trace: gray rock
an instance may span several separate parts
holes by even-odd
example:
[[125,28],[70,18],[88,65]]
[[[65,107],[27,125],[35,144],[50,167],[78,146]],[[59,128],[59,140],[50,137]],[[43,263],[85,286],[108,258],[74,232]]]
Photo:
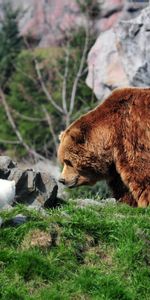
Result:
[[7,179],[10,173],[10,170],[16,166],[16,163],[11,160],[8,156],[0,156],[0,178],[3,179]]
[[[35,177],[33,177],[35,187],[34,191],[32,191],[30,199],[30,205],[35,206],[39,207],[37,208],[44,207],[46,208],[53,207],[58,203],[56,203],[58,186],[57,186],[56,182],[49,174],[43,173],[37,172],[39,173],[35,173]],[[27,190],[29,191],[28,187]]]
[[101,207],[106,205],[109,204],[116,204],[116,199],[114,198],[106,198],[108,199],[103,199],[99,201],[94,200],[90,199],[78,199],[71,201],[73,202],[79,207],[81,208],[93,206],[97,207]]
[[109,95],[112,90],[118,87],[125,86],[129,85],[129,81],[124,71],[118,52],[116,42],[116,36],[114,31],[115,30],[111,29],[101,34],[94,45],[89,53],[88,58],[88,75],[86,81],[87,85],[93,90],[97,98],[101,100]]
[[36,179],[36,184],[39,191],[40,197],[42,194],[42,197],[44,201],[44,207],[49,207],[55,205],[54,200],[57,196],[57,193],[58,187],[55,180],[48,174],[44,173],[38,173]]
[[11,172],[8,178],[10,180],[15,180],[16,186],[16,191],[17,199],[22,197],[26,197],[29,194],[36,190],[35,182],[36,174],[37,173],[32,170],[23,170],[19,168],[14,168]]
[[[29,35],[40,47],[44,47],[57,45],[61,43],[71,30],[83,26],[88,22],[93,25],[94,31],[98,34],[111,28],[120,18],[123,19],[123,18],[127,19],[137,15],[140,9],[143,9],[147,4],[148,6],[148,1],[136,1],[114,0],[107,0],[87,1],[87,7],[89,2],[93,3],[94,14],[92,13],[92,9],[90,9],[90,13],[91,17],[87,19],[87,14],[83,14],[80,10],[77,1],[63,0],[54,0],[56,1],[48,0],[10,0],[11,4],[14,9],[19,8],[23,13],[20,14],[19,22],[19,26],[21,34],[25,36]],[[7,0],[0,0],[0,20],[2,17],[2,6]]]
[[6,156],[0,156],[0,168],[3,169],[5,168],[6,170],[7,168],[11,169],[15,167],[16,167],[17,164],[13,161],[12,160],[10,157]]
[[16,167],[17,168],[13,168],[10,173],[8,179],[10,180],[14,180],[16,184],[16,189],[18,195],[18,190],[20,186],[22,191],[24,187],[25,184],[26,186],[27,176],[27,172]]
[[44,207],[48,208],[53,207],[57,205],[57,194],[58,186],[54,178],[47,173],[34,171],[31,169],[27,169],[25,170],[20,168],[13,162],[12,162],[10,158],[6,157],[0,157],[0,178],[11,180],[15,180],[16,190],[16,194],[15,201],[11,204],[14,205],[17,203],[21,203],[35,207],[40,208]]
[[89,53],[88,58],[88,75],[86,81],[89,87],[91,87],[99,100],[103,100],[113,89],[123,86],[127,86],[150,87],[150,7],[147,8],[142,10],[139,16],[131,20],[121,21],[113,28],[101,34]]
[[142,11],[142,13],[136,18],[127,22],[121,22],[117,25],[116,29],[117,37],[119,42],[118,53],[120,55],[122,64],[126,74],[129,80],[130,85],[136,86],[149,87],[150,85],[150,7]]
[[[43,207],[48,207],[46,208],[52,207],[56,205],[57,194],[57,190],[58,188],[55,180],[50,176],[45,173],[35,172],[31,170],[25,170],[27,171],[23,171],[21,176],[19,177],[15,177],[20,179],[16,182],[16,201],[20,203],[22,203],[33,206],[37,206],[38,208]],[[19,172],[20,174],[20,169]]]
[[10,221],[12,225],[13,226],[17,226],[21,225],[27,221],[27,216],[21,215],[23,214],[19,214],[17,215],[11,219],[10,220]]

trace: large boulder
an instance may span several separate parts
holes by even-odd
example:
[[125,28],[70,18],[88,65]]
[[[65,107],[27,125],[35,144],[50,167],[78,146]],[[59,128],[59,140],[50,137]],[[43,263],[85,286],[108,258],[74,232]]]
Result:
[[130,85],[137,86],[150,86],[150,7],[146,8],[148,9],[143,10],[141,14],[136,18],[127,22],[121,22],[121,24],[118,24],[116,28],[116,38],[118,46],[118,53],[121,58],[122,65],[127,76],[129,81]]
[[88,70],[89,70],[86,82],[87,82],[88,86],[92,88],[98,99],[102,100],[105,97],[116,87],[125,86],[139,86],[145,87],[150,86],[150,7],[142,10],[140,15],[133,19],[126,21],[120,21],[116,26],[101,34],[92,48],[88,57]]
[[20,203],[28,205],[34,207],[39,208],[44,207],[48,208],[56,206],[58,202],[57,195],[58,186],[54,178],[45,172],[37,172],[31,169],[27,169],[25,170],[17,166],[17,164],[13,162],[10,158],[5,156],[0,156],[0,179],[6,179],[11,181],[15,181],[16,191],[16,196],[12,205],[15,205],[15,203]]
[[129,82],[123,67],[117,48],[116,38],[114,30],[111,29],[101,34],[92,48],[88,56],[88,75],[86,81],[87,85],[92,88],[97,98],[101,100],[109,94],[111,90],[115,88],[120,86],[129,85]]

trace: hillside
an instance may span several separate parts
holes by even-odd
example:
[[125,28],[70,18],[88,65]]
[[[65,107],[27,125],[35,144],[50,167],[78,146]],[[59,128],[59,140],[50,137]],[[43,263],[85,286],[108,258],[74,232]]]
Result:
[[[150,287],[149,283],[150,273],[150,209],[134,209],[130,207],[121,205],[94,206],[87,208],[78,208],[74,202],[61,208],[47,211],[43,214],[20,206],[9,212],[3,211],[0,214],[3,219],[0,232],[0,284],[1,288],[0,293],[0,299],[5,300],[37,300],[58,299],[65,300],[69,299],[126,300],[148,300],[150,296]],[[23,214],[27,218],[21,224],[16,225],[13,218],[19,214]]]

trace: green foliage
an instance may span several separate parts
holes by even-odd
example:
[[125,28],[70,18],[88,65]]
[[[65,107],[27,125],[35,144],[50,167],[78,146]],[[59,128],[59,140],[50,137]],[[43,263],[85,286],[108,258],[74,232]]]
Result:
[[11,76],[15,68],[15,64],[16,58],[20,52],[22,48],[23,44],[22,39],[19,35],[18,22],[17,18],[18,18],[19,11],[12,11],[12,9],[11,5],[8,1],[3,7],[4,18],[1,25],[0,30],[0,79],[0,83],[2,87],[6,84]]
[[41,145],[43,146],[45,142],[48,143],[49,137],[49,133],[48,126],[44,119],[44,115],[42,110],[42,106],[47,104],[45,97],[39,88],[38,80],[37,82],[35,79],[36,78],[35,71],[32,56],[30,52],[23,52],[18,58],[16,65],[16,71],[13,76],[12,80],[10,84],[10,94],[8,98],[9,105],[13,109],[12,114],[18,129],[26,142],[30,147],[36,148],[37,151],[41,150]]
[[[73,86],[79,68],[83,50],[81,44],[85,44],[85,30],[81,28],[78,32],[74,32],[70,38],[69,47],[60,48],[38,49],[34,51],[29,50],[25,50],[20,53],[16,59],[15,70],[9,83],[9,94],[7,98],[11,113],[16,125],[24,140],[29,146],[45,156],[50,156],[55,153],[56,149],[54,143],[53,137],[44,110],[45,108],[50,117],[52,126],[56,139],[62,129],[63,130],[68,125],[67,120],[67,115],[64,113],[60,113],[49,101],[43,90],[36,71],[35,64],[35,59],[37,60],[43,82],[56,104],[62,107],[62,95],[64,75],[66,67],[66,51],[69,50],[68,71],[66,81],[66,96],[65,98],[68,110],[69,112],[70,102]],[[96,100],[92,95],[91,90],[85,85],[86,71],[86,64],[85,62],[84,71],[78,82],[73,113],[68,114],[70,122],[89,110],[95,105]],[[16,140],[15,133],[10,132],[10,126],[6,120],[5,122],[0,125],[2,140]],[[19,157],[25,155],[25,151],[21,145],[5,145],[5,149],[13,149]],[[2,118],[4,113],[5,112],[1,112]]]
[[[28,300],[64,299],[81,299],[114,300],[119,299],[124,300],[149,299],[150,291],[149,281],[150,271],[150,246],[149,242],[150,230],[150,209],[134,209],[126,205],[111,205],[81,209],[72,204],[62,208],[47,211],[47,216],[41,214],[35,211],[29,210],[25,207],[21,206],[16,207],[13,211],[4,211],[0,213],[1,217],[5,220],[0,232],[0,299],[5,300],[9,299]],[[52,244],[48,247],[43,247],[39,245],[27,244],[27,237],[30,232],[37,229],[47,232],[52,238]],[[20,212],[28,217],[28,221],[20,226],[12,227],[9,220]],[[25,239],[27,247],[25,248],[24,243]]]
[[[34,80],[31,80],[34,71],[33,66],[31,55],[25,54],[24,55],[24,51],[17,59],[16,65],[16,69],[9,84],[9,94],[7,97],[7,99],[10,109],[12,115],[18,130],[19,130],[24,139],[29,146],[33,147],[36,145],[37,151],[39,148],[39,144],[44,143],[46,138],[48,141],[48,126],[45,126],[45,121],[42,121],[43,117],[40,102],[40,96],[43,100],[43,95],[38,91],[37,87],[37,83],[34,82]],[[5,121],[0,123],[1,137],[2,140],[17,140],[15,134],[12,130],[3,110],[1,110],[0,115]],[[14,145],[8,144],[6,149],[12,149],[20,156],[25,154],[24,149],[19,145]],[[26,117],[31,117],[31,121],[27,121]],[[41,119],[39,127],[39,123],[38,119]],[[41,142],[41,136],[43,136],[43,140]],[[36,129],[38,125],[39,130]],[[30,77],[27,75],[30,74]]]
[[[63,47],[55,47],[46,49],[22,50],[23,43],[18,30],[18,21],[19,11],[12,11],[11,5],[7,2],[4,8],[4,20],[0,32],[1,45],[0,46],[0,82],[6,97],[9,109],[14,122],[24,141],[28,146],[43,155],[49,157],[56,154],[56,150],[57,138],[61,130],[64,130],[68,125],[82,114],[85,113],[95,106],[96,100],[91,91],[86,85],[85,81],[87,73],[86,56],[93,42],[93,36],[89,28],[79,28],[78,30],[71,32],[67,39],[64,43]],[[0,145],[2,150],[13,151],[14,154],[21,157],[27,154],[26,151],[22,145],[14,142],[18,141],[15,133],[12,129],[10,123],[6,117],[6,113],[2,108],[0,112],[0,117],[3,121],[0,125]],[[42,85],[36,70],[35,58],[37,60],[42,79],[46,88],[50,94],[54,103],[61,108],[61,112],[51,103],[43,89]],[[87,34],[88,34],[88,42],[86,50],[84,64],[80,76],[77,75],[79,71]],[[73,111],[70,107],[73,91],[74,84],[77,79],[77,84],[73,108]],[[63,104],[63,94],[66,102],[67,111],[65,111]],[[87,5],[89,9],[95,2],[88,1]]]
[[[23,45],[21,37],[19,36],[18,23],[19,11],[12,11],[11,4],[7,2],[4,7],[4,20],[0,32],[1,45],[0,46],[0,82],[3,89],[10,112],[16,126],[26,144],[33,149],[45,156],[52,156],[56,151],[57,136],[71,122],[82,114],[86,112],[94,106],[95,99],[92,94],[91,90],[85,85],[85,80],[87,72],[86,59],[84,63],[80,78],[78,78],[78,72],[80,68],[81,60],[86,39],[86,30],[81,28],[77,31],[72,32],[70,36],[62,48],[38,49],[34,51],[30,50],[25,50],[21,51]],[[0,115],[1,119],[0,130],[1,134],[0,143],[2,149],[12,151],[20,157],[26,155],[26,151],[22,145],[14,142],[17,141],[16,133],[12,129],[8,119],[6,117],[6,112],[1,108]],[[61,108],[61,112],[50,102],[43,88],[37,72],[35,59],[37,60],[40,73],[45,86],[52,98],[54,103]],[[71,98],[73,93],[73,86],[77,78],[76,95],[72,111],[70,107]],[[93,41],[89,31],[88,43],[85,55],[86,56]],[[63,96],[65,92],[65,97],[67,111],[65,111],[63,104]],[[66,52],[68,52],[68,62],[66,62],[67,56]]]

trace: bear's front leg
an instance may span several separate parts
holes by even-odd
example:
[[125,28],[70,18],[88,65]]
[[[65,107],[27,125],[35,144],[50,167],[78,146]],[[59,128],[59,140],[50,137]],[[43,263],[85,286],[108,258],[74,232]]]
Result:
[[138,182],[138,184],[135,180],[131,181],[131,177],[130,179],[128,192],[125,192],[124,195],[121,196],[119,200],[121,202],[126,203],[134,207],[142,207],[144,208],[150,205],[150,186],[146,187],[148,188],[143,189],[143,185]]
[[116,170],[117,169],[113,168],[113,173],[111,173],[111,176],[107,182],[113,193],[114,198],[120,202],[125,203],[131,206],[136,207],[137,207],[137,203],[136,201],[129,190],[124,184],[120,176]]
[[138,181],[134,180],[133,181],[130,177],[129,188],[129,190],[133,196],[133,200],[134,198],[136,202],[138,207],[142,207],[144,208],[150,205],[150,188],[149,184],[146,188],[146,182],[145,184],[141,183],[137,180]]
[[138,203],[138,207],[143,207],[144,208],[150,205],[150,187],[147,187],[142,193],[139,198]]
[[127,187],[126,187],[121,179],[120,175],[117,173],[115,169],[113,170],[113,174],[112,176],[107,182],[109,186],[113,193],[114,198],[120,202],[125,203],[131,206],[136,207],[137,207],[137,203],[133,196],[132,195],[129,191]]

